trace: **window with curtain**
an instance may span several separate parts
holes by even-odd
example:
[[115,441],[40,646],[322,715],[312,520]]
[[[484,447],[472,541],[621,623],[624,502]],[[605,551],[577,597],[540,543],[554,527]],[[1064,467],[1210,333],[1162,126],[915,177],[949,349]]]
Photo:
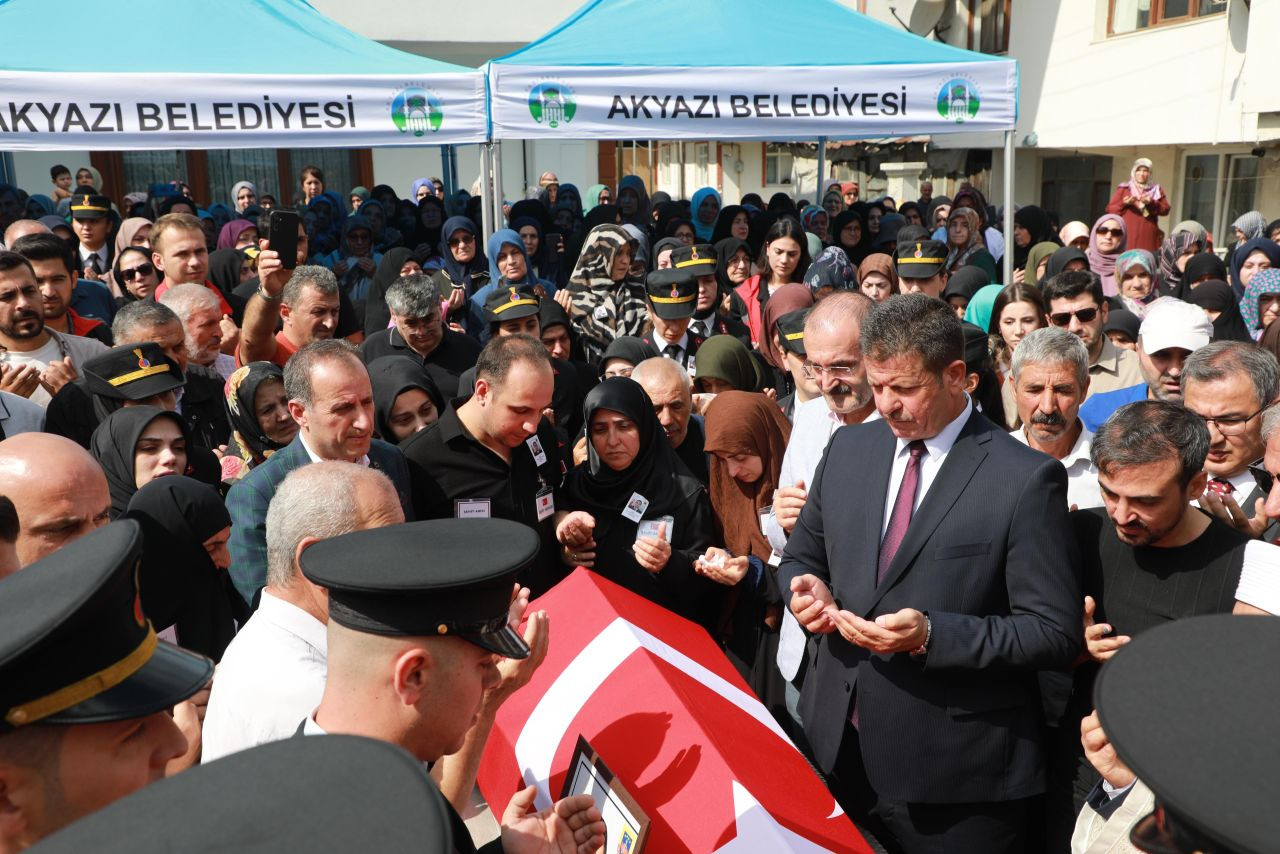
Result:
[[1109,34],[1122,34],[1170,23],[1178,23],[1225,13],[1229,0],[1110,0]]
[[147,192],[152,184],[161,183],[166,184],[174,180],[187,182],[186,162],[183,152],[175,150],[126,151],[122,153],[123,167],[123,186],[125,192]]
[[764,155],[764,183],[768,186],[789,186],[793,183],[794,159],[789,147],[784,144],[766,143]]
[[233,206],[234,201],[230,196],[231,186],[241,181],[248,181],[254,184],[259,194],[270,194],[280,202],[287,203],[280,195],[279,170],[276,149],[233,149],[229,150],[212,150],[208,152],[209,199]]
[[281,204],[292,205],[301,195],[301,171],[307,165],[319,167],[323,173],[325,190],[335,192],[346,204],[350,190],[356,186],[355,177],[356,173],[353,153],[347,149],[291,149],[288,156],[291,168],[292,185],[282,189],[283,195],[277,197]]
[[1011,0],[970,0],[969,17],[969,47],[988,54],[1002,54],[1008,51],[1009,16],[1011,7]]

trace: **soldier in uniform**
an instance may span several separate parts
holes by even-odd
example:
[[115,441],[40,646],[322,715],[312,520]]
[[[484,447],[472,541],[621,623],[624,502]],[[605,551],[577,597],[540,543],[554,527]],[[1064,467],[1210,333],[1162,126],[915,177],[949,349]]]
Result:
[[[467,735],[483,712],[487,692],[500,682],[499,660],[528,658],[531,649],[508,622],[514,579],[539,553],[538,535],[525,525],[498,519],[454,519],[412,523],[350,533],[314,544],[301,555],[300,566],[307,579],[329,590],[328,667],[325,689],[318,709],[298,726],[303,735],[339,733],[379,738],[404,748],[426,763],[464,749],[481,749],[486,732]],[[504,812],[502,837],[491,850],[513,852],[572,849],[592,854],[604,843],[605,825],[591,796],[568,797],[539,813],[531,812],[536,790],[531,786],[516,794]],[[456,851],[474,851],[462,819],[451,811]]]
[[21,850],[74,821],[164,776],[168,763],[186,754],[188,743],[169,710],[201,690],[213,675],[213,662],[160,640],[142,610],[137,578],[143,538],[138,524],[128,519],[95,530],[0,581],[0,779],[0,851]]

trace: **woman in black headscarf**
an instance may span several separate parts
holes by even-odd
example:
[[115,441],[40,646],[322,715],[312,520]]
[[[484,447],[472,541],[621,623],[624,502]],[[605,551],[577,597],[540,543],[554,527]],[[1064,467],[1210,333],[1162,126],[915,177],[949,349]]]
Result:
[[607,379],[614,376],[629,377],[635,366],[647,359],[660,356],[656,348],[637,337],[629,336],[620,336],[612,341],[603,353],[599,363],[602,379]]
[[177,644],[218,661],[236,632],[237,624],[247,620],[251,612],[230,582],[230,560],[226,545],[232,521],[216,489],[187,477],[175,476],[156,479],[140,488],[129,503],[125,518],[135,519],[142,528],[145,546],[139,570],[139,590],[143,611],[159,632],[173,627]]
[[111,414],[94,430],[89,448],[106,475],[111,499],[111,518],[115,519],[124,513],[130,500],[140,487],[158,477],[188,473],[188,436],[181,417],[176,413],[149,406],[122,407]]
[[1046,212],[1038,206],[1030,205],[1018,209],[1013,216],[1015,221],[1013,240],[1014,246],[1013,271],[1025,270],[1029,251],[1037,244],[1044,242],[1059,242]]
[[434,195],[428,194],[418,202],[413,241],[414,247],[424,244],[432,247],[433,253],[447,235],[442,232],[446,215],[444,203]]
[[864,203],[858,202],[836,216],[830,230],[833,245],[843,249],[851,264],[857,269],[872,251],[872,237],[867,227]]
[[378,435],[382,440],[397,445],[416,433],[435,423],[444,409],[445,402],[439,389],[426,372],[420,360],[400,355],[389,355],[374,360],[368,364],[374,399],[375,424]]
[[1187,291],[1184,300],[1205,310],[1213,324],[1213,341],[1239,341],[1250,342],[1254,340],[1241,313],[1239,305],[1230,287],[1224,280],[1208,280]]
[[246,257],[242,250],[235,249],[219,249],[208,254],[208,278],[226,298],[231,296],[233,292],[242,282],[241,275]]
[[[242,366],[232,373],[224,388],[224,403],[233,439],[222,461],[223,481],[231,481],[237,479],[287,445],[296,437],[298,426],[289,413],[283,382],[283,370],[272,362],[258,361]],[[239,466],[232,462],[236,457],[242,462]]]
[[1171,295],[1180,297],[1184,291],[1189,291],[1205,281],[1214,280],[1226,281],[1228,277],[1227,265],[1215,252],[1200,252],[1188,258],[1178,288],[1162,289],[1162,295]]
[[515,216],[515,207],[513,207],[510,228],[520,234],[530,260],[531,272],[535,278],[550,281],[558,287],[562,286],[560,258],[555,245],[547,239],[549,218],[545,221],[540,218],[532,216]]
[[557,532],[563,562],[569,566],[590,566],[601,575],[679,614],[711,628],[718,585],[694,571],[694,563],[712,544],[713,519],[707,492],[675,454],[642,387],[628,377],[607,378],[588,395],[583,408],[588,435],[588,460],[570,472],[565,484],[565,506],[557,515]]
[[749,238],[751,218],[750,213],[745,207],[738,205],[728,205],[721,209],[716,221],[711,239],[713,245],[731,237],[744,241]]
[[366,298],[365,307],[364,329],[366,337],[386,329],[391,323],[389,308],[386,303],[386,291],[400,276],[423,271],[421,265],[410,248],[396,247],[384,253],[379,263]]
[[1090,271],[1088,255],[1084,251],[1071,246],[1067,246],[1057,250],[1049,257],[1044,274],[1039,280],[1042,283],[1062,272],[1067,271],[1068,267],[1074,270]]

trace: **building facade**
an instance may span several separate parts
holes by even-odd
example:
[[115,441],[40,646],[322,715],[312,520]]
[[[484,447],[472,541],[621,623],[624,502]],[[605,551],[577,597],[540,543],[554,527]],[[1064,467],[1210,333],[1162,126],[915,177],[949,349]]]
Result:
[[[1269,84],[1280,70],[1280,57],[1264,36],[1280,32],[1280,0],[842,0],[845,5],[883,21],[957,46],[1015,57],[1020,63],[1020,112],[1016,135],[1015,200],[1053,209],[1063,221],[1096,217],[1137,156],[1149,158],[1172,203],[1168,223],[1195,218],[1221,237],[1238,214],[1256,208],[1275,216],[1280,195],[1280,88]],[[625,174],[641,175],[649,188],[688,198],[698,187],[716,186],[729,201],[751,192],[817,199],[817,146],[811,142],[630,141],[615,142],[575,141],[507,142],[500,147],[505,197],[519,199],[545,170],[584,189],[595,182],[613,185]],[[119,193],[178,176],[191,183],[201,201],[225,201],[232,182],[247,178],[286,203],[297,194],[296,178],[303,164],[314,163],[327,170],[333,190],[385,182],[406,196],[414,178],[441,175],[444,168],[439,148],[412,149],[173,152],[26,152],[13,155],[20,187],[43,189],[55,161],[73,168],[90,161],[128,186],[113,188]],[[394,47],[461,64],[476,65],[519,48],[573,13],[580,0],[480,0],[441,16],[410,0],[367,0],[355,5],[334,0],[314,0],[312,5],[341,24]],[[920,182],[930,179],[941,196],[970,181],[995,201],[1001,198],[1001,138],[947,137],[829,142],[823,175],[861,182],[863,199],[889,194],[900,200],[917,198]],[[479,176],[479,147],[459,146],[456,151],[458,185],[469,189]],[[662,38],[657,21],[652,34],[619,33],[619,39]]]

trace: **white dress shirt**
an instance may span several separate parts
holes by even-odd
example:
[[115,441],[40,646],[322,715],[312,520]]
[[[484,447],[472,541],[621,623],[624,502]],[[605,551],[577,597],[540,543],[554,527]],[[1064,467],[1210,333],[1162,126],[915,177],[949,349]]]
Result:
[[[1097,480],[1097,471],[1090,458],[1093,433],[1081,425],[1081,431],[1071,450],[1060,461],[1066,470],[1068,479],[1067,492],[1068,507],[1074,506],[1078,509],[1096,508],[1104,506]],[[1025,426],[1013,432],[1011,436],[1029,447]]]
[[[939,431],[938,435],[923,440],[927,451],[921,456],[918,484],[913,506],[913,514],[917,510],[955,443],[964,425],[973,412],[972,404],[966,394],[966,402],[961,413]],[[886,493],[884,516],[882,522],[882,539],[887,529],[910,456],[908,449],[911,440],[898,438],[896,445],[896,450]]]
[[[819,397],[797,405],[794,411],[791,438],[786,449],[780,471],[779,486],[794,486],[797,481],[803,481],[806,489],[811,488],[814,475],[833,433],[844,425],[837,414],[830,411],[825,398]],[[784,678],[790,681],[794,679],[803,658],[806,636],[788,607],[784,607],[777,662]],[[787,538],[771,507],[769,514],[764,521],[764,533],[771,546],[780,553],[785,550]],[[865,423],[878,419],[879,413],[873,408]],[[784,599],[789,601],[788,591],[783,591]]]
[[209,761],[234,752],[294,735],[300,722],[317,708],[323,693],[327,669],[327,638],[325,625],[302,609],[263,590],[259,608],[230,643],[217,667],[203,728],[202,761]]
[[108,264],[108,248],[106,242],[96,250],[90,250],[82,244],[78,247],[79,254],[83,265],[83,269],[87,271],[92,269],[91,256],[97,255],[101,272],[104,275],[112,269],[110,264]]
[[[306,440],[304,431],[299,430],[298,436],[308,456],[312,463],[316,463],[328,461],[320,457],[311,449]],[[356,461],[356,464],[366,467],[370,466],[370,457],[366,454]]]

